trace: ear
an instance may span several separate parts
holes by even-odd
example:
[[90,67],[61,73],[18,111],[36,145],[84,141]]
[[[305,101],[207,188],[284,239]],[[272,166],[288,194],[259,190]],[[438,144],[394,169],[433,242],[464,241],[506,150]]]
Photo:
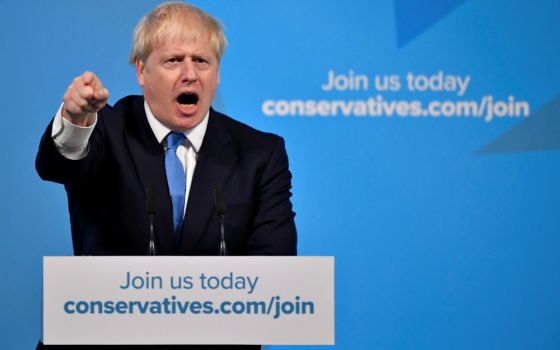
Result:
[[139,59],[137,59],[135,64],[136,68],[137,79],[140,86],[143,87],[144,87],[144,72],[145,66],[143,62]]

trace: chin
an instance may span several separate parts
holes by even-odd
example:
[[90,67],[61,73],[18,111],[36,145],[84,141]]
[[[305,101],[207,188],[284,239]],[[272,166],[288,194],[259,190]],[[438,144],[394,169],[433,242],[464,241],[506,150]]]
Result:
[[200,118],[193,116],[189,117],[185,117],[183,116],[175,123],[174,123],[173,127],[174,131],[183,132],[189,129],[193,128],[200,123],[200,121],[204,118]]

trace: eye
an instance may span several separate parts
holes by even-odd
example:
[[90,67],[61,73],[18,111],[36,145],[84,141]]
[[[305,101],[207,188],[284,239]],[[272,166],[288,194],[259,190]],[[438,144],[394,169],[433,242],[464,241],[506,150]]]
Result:
[[202,57],[193,57],[193,62],[197,64],[207,64],[208,62],[209,61]]
[[169,65],[173,65],[182,61],[182,58],[180,57],[171,57],[165,61],[165,64]]

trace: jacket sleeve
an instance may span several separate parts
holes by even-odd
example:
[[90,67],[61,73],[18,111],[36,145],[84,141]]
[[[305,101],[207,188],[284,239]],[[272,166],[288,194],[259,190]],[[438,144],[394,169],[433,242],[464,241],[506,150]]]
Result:
[[61,155],[57,149],[51,135],[52,131],[53,121],[49,124],[41,139],[35,163],[36,169],[41,179],[55,182],[63,184],[67,186],[75,186],[88,181],[95,175],[104,156],[104,146],[103,119],[100,112],[97,124],[89,140],[89,151],[85,158],[78,160],[70,160]]
[[291,199],[291,175],[289,168],[288,159],[283,139],[278,137],[263,172],[257,185],[256,214],[254,218],[252,233],[248,243],[250,254],[259,255],[297,255],[297,234],[294,220],[295,214],[292,209]]

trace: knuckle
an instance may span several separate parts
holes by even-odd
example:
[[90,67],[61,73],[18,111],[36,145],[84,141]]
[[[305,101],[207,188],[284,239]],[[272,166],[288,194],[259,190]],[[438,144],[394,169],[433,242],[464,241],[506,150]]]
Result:
[[87,99],[91,99],[93,96],[93,90],[88,85],[81,90],[81,94],[83,98]]
[[88,104],[86,101],[78,101],[77,104],[80,109],[85,110],[87,108]]
[[70,103],[66,104],[65,103],[64,109],[67,113],[74,114],[78,113],[79,112],[79,108],[74,104]]

